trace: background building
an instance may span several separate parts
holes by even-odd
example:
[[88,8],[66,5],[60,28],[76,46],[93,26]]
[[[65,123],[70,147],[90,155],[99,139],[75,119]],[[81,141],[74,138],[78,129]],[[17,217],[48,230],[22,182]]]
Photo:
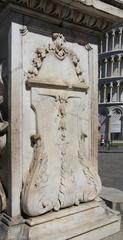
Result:
[[102,37],[100,45],[99,54],[99,112],[100,126],[101,126],[100,130],[101,136],[106,140],[104,141],[111,140],[123,140],[123,26],[120,26],[107,33]]

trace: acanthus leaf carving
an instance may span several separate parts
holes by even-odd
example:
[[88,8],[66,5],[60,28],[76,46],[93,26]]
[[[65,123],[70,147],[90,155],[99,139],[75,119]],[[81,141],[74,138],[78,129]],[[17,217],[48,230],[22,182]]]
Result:
[[[42,87],[43,82],[42,77],[53,75],[53,79],[59,76],[49,64],[52,58],[59,67],[66,58],[65,64],[68,63],[72,69],[72,73],[74,73],[73,81],[79,82],[78,86],[83,86],[84,83],[87,91],[87,86],[83,77],[83,72],[80,65],[80,60],[76,54],[72,50],[67,48],[66,42],[64,36],[60,33],[53,33],[52,42],[45,48],[37,48],[36,52],[36,56],[33,60],[32,64],[32,68],[28,73],[28,82],[31,82],[32,77],[39,85],[39,88],[32,85],[31,92],[31,106],[35,114],[36,124],[36,135],[32,137],[33,159],[22,190],[21,203],[24,212],[30,216],[38,216],[52,210],[58,211],[59,209],[75,205],[95,199],[100,190],[101,183],[96,171],[89,163],[89,161],[86,156],[85,145],[85,139],[87,135],[81,131],[82,109],[82,91],[79,89],[72,90],[62,88],[57,86],[52,88],[52,84],[50,84],[50,88],[46,87]],[[42,64],[48,62],[46,69],[51,71],[51,75],[46,74],[39,74]],[[75,138],[74,142],[72,141],[74,130],[71,134],[71,119],[73,124],[73,129],[75,125]],[[56,179],[55,180],[53,165],[58,171]],[[69,148],[71,152],[74,144],[76,147],[75,152],[69,153]],[[50,195],[51,187],[56,190]],[[51,117],[51,123],[46,120]],[[78,136],[80,132],[80,138],[78,144]],[[60,75],[63,84],[65,78],[62,79]],[[69,78],[69,72],[68,74],[68,80]],[[49,139],[47,138],[49,133]],[[48,79],[50,82],[50,77]],[[46,106],[47,112],[45,109]],[[65,73],[66,76],[67,71]]]
[[87,158],[85,148],[85,140],[87,137],[87,136],[82,129],[80,134],[79,147],[78,156],[81,166],[82,164],[83,169],[83,173],[85,174],[87,181],[87,185],[85,185],[85,190],[83,196],[83,201],[90,201],[97,197],[99,193],[101,190],[101,183],[100,178],[97,173],[95,168],[87,161]]
[[[43,140],[38,132],[31,139],[32,146],[34,150],[33,158],[26,181],[24,183],[21,199],[21,203],[23,210],[27,215],[32,216],[37,216],[45,213],[51,210],[58,211],[59,209],[75,205],[78,205],[83,202],[87,202],[92,200],[96,198],[99,193],[101,188],[101,184],[100,179],[96,171],[87,160],[86,152],[85,147],[85,138],[87,138],[87,134],[82,131],[80,131],[79,147],[78,152],[78,157],[74,160],[78,162],[81,171],[82,179],[84,175],[85,181],[84,186],[81,181],[81,185],[78,190],[76,190],[77,182],[76,178],[76,174],[71,164],[70,158],[68,155],[67,148],[69,145],[69,141],[67,137],[68,126],[66,123],[67,114],[66,110],[69,99],[73,99],[77,97],[72,96],[56,95],[57,96],[50,95],[46,95],[46,96],[54,99],[55,107],[57,109],[56,113],[57,121],[58,119],[56,128],[58,135],[58,146],[59,152],[57,160],[59,163],[60,168],[59,170],[58,181],[55,187],[57,187],[57,192],[53,196],[52,200],[51,200],[47,191],[47,187],[49,184],[48,179],[48,175],[47,171],[49,159],[44,146]],[[53,165],[53,159],[51,158],[50,160]],[[53,167],[50,171],[54,171]]]
[[22,190],[21,200],[23,208],[23,210],[27,215],[32,216],[37,216],[47,212],[52,209],[52,204],[50,200],[46,199],[45,192],[45,188],[47,184],[48,179],[47,170],[47,165],[48,157],[46,152],[45,151],[43,140],[41,138],[39,134],[31,136],[31,142],[34,150],[33,157],[33,159],[30,167],[28,177],[27,175],[26,181]]

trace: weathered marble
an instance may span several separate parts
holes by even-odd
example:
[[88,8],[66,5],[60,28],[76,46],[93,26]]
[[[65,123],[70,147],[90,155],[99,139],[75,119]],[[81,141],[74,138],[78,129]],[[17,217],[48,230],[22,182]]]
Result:
[[[114,19],[118,23],[122,21],[123,14],[120,9],[100,1],[72,1],[69,6],[70,1],[18,1],[12,0],[9,5],[7,1],[2,1],[0,5],[0,21],[5,21],[1,24],[0,39],[0,58],[6,61],[6,74],[4,86],[5,90],[4,103],[3,107],[1,111],[4,117],[1,116],[1,129],[5,127],[5,131],[1,130],[0,138],[2,137],[0,148],[4,149],[3,153],[0,173],[2,194],[0,194],[4,212],[1,213],[0,228],[0,239],[26,239],[48,239],[53,240],[78,239],[99,240],[106,236],[119,231],[120,227],[120,218],[119,214],[108,209],[98,198],[99,193],[101,189],[101,184],[97,169],[98,112],[97,114],[98,101],[97,74],[98,70],[97,47],[99,33],[112,26]],[[2,91],[2,85],[0,85],[1,93]]]
[[[94,168],[87,162],[89,161],[88,150],[89,144],[87,139],[89,133],[87,129],[84,130],[84,122],[87,121],[87,125],[90,123],[87,115],[88,109],[81,111],[85,102],[84,98],[88,99],[88,87],[87,82],[82,76],[83,71],[80,67],[80,60],[76,54],[71,49],[67,49],[63,35],[55,33],[53,36],[53,42],[46,48],[36,50],[36,57],[33,59],[32,68],[29,72],[27,78],[27,86],[31,88],[31,93],[30,98],[31,106],[35,114],[35,122],[36,132],[31,138],[33,150],[33,158],[26,181],[23,188],[21,201],[23,210],[30,216],[37,216],[53,209],[57,211],[61,208],[77,205],[82,202],[93,200],[99,194],[101,187],[100,180]],[[83,54],[87,55],[89,50],[85,50]],[[55,67],[53,69],[52,63]],[[86,92],[86,98],[84,92]]]

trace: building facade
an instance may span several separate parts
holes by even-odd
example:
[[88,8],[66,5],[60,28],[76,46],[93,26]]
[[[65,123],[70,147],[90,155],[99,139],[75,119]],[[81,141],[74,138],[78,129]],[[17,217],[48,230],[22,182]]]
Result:
[[101,139],[102,137],[105,141],[112,140],[123,140],[123,26],[119,26],[106,33],[101,39],[99,53],[99,113],[100,125],[100,129]]

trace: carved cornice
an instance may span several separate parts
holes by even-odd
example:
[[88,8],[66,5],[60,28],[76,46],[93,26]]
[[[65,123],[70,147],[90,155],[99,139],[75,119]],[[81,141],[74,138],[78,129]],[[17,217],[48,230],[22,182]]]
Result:
[[[79,4],[77,3],[72,4],[72,0],[70,5],[69,3],[68,5],[69,1],[65,1],[49,0],[42,1],[44,0],[31,0],[33,1],[27,0],[9,0],[11,1],[5,0],[0,1],[0,6],[1,12],[4,7],[6,7],[8,3],[12,3],[19,6],[23,6],[24,7],[35,11],[38,13],[49,15],[62,21],[62,22],[65,21],[89,28],[93,29],[100,32],[100,31],[104,31],[112,27],[114,21],[111,17],[107,18],[101,15],[100,16],[100,11],[96,11],[99,13],[95,15],[96,8],[95,10],[91,0],[82,0]],[[89,8],[91,8],[91,12],[90,10]],[[117,15],[117,19],[118,21],[118,17]],[[80,7],[81,4],[81,9]],[[120,16],[119,19],[120,21]]]
[[101,0],[104,2],[112,5],[121,9],[123,9],[123,4],[122,0]]

